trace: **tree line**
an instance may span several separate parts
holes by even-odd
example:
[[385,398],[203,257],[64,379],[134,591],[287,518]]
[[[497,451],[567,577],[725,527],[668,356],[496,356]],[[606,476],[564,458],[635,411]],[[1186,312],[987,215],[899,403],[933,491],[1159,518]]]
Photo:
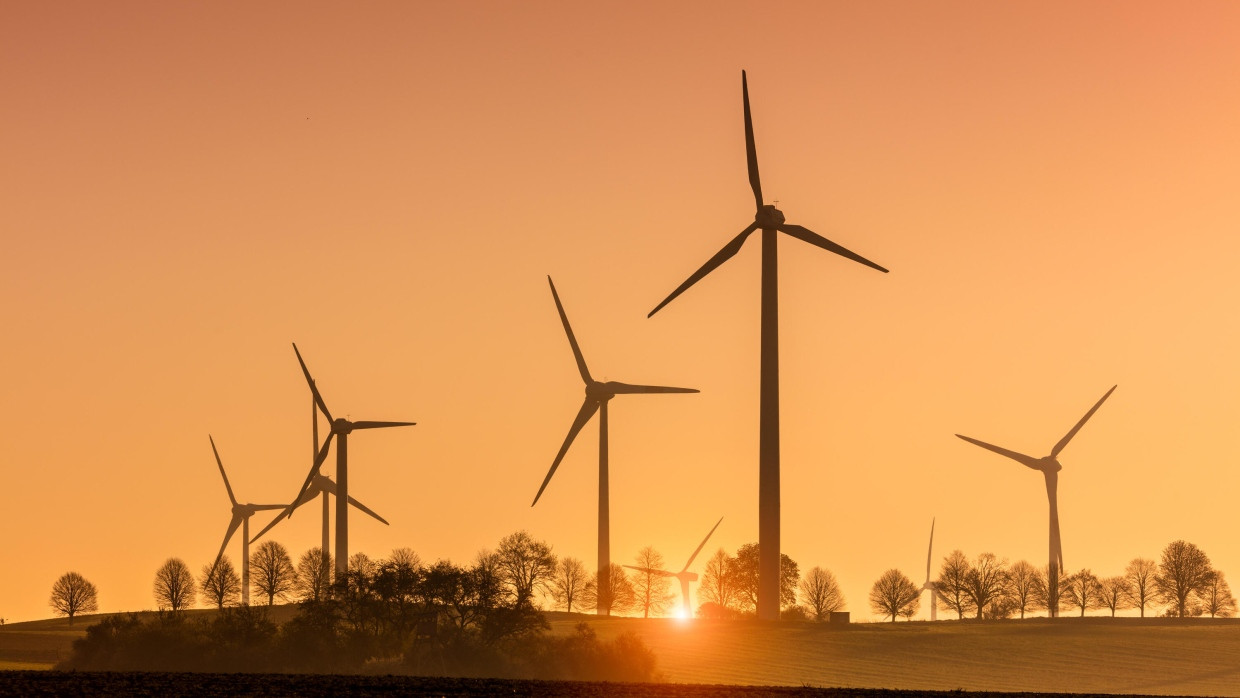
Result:
[[[1193,544],[1179,539],[1165,546],[1159,561],[1140,558],[1133,559],[1121,575],[1100,578],[1087,568],[1059,576],[1023,560],[1011,564],[991,553],[983,553],[973,560],[957,549],[944,558],[933,584],[940,610],[955,612],[958,620],[967,617],[1002,619],[1037,611],[1072,612],[1084,617],[1086,610],[1109,610],[1112,617],[1120,610],[1138,609],[1142,618],[1148,609],[1162,609],[1163,616],[1188,617],[1198,616],[1227,617],[1236,612],[1237,604],[1221,571],[1214,569],[1206,553]],[[896,568],[886,571],[872,586],[869,599],[871,611],[894,622],[898,617],[909,619],[919,612],[923,590]]]

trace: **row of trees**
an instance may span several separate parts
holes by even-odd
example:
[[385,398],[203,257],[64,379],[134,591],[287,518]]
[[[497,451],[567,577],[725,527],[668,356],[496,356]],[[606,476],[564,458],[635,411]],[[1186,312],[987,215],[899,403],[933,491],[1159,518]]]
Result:
[[[955,612],[960,620],[969,615],[979,618],[1008,618],[1043,609],[1053,616],[1062,611],[1078,611],[1082,617],[1087,610],[1108,609],[1113,617],[1121,609],[1139,609],[1143,618],[1147,608],[1161,603],[1167,616],[1230,616],[1237,608],[1222,571],[1214,570],[1207,555],[1194,544],[1177,539],[1164,548],[1160,562],[1138,558],[1131,561],[1122,575],[1100,578],[1087,569],[1060,576],[1022,560],[1012,564],[988,552],[971,561],[958,549],[944,559],[937,579],[932,582],[941,609]],[[897,569],[886,571],[870,590],[870,606],[874,612],[893,621],[898,617],[910,618],[918,612],[923,591]]]

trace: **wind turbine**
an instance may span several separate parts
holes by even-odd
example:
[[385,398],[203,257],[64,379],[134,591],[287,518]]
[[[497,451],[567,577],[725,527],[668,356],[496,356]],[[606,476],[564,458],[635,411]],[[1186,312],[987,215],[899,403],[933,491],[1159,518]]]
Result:
[[[613,381],[600,382],[592,379],[550,276],[548,280],[555,303],[581,376],[585,384],[585,399],[567,435],[531,505],[535,506],[575,437],[595,413],[599,411],[599,483],[598,506],[598,561],[597,584],[599,589],[608,589],[610,563],[609,544],[609,486],[608,463],[608,403],[614,396],[622,394],[678,393],[698,393],[696,389],[629,384]],[[599,603],[596,612],[600,615],[609,615],[609,602]]]
[[699,580],[697,573],[688,571],[688,569],[718,526],[722,522],[722,516],[692,554],[680,572],[674,573],[666,570],[626,565],[625,567],[658,576],[673,577],[680,581],[682,593],[684,618],[692,618],[689,590],[689,583]]
[[[961,439],[1014,460],[1029,468],[1039,471],[1043,474],[1049,503],[1049,545],[1048,582],[1053,589],[1057,588],[1058,576],[1063,567],[1060,533],[1057,504],[1057,485],[1058,473],[1062,468],[1057,457],[1086,422],[1097,410],[1115,389],[1117,385],[1106,392],[1094,405],[1052,449],[1049,455],[1042,458],[1036,458],[980,441],[960,434],[955,434]],[[1048,610],[1051,617],[1057,616],[1057,608],[1052,608]]]
[[277,504],[241,504],[236,500],[212,436],[209,435],[211,446],[232,506],[232,517],[219,551],[208,576],[213,575],[218,564],[229,541],[239,526],[242,527],[242,605],[249,605],[249,519],[257,512],[267,510],[282,509],[285,505]]
[[[310,484],[303,492],[297,501],[290,505],[280,505],[284,510],[256,535],[251,539],[251,543],[255,542],[269,530],[286,517],[294,510],[312,501],[316,497],[321,495],[322,501],[322,543],[321,550],[326,551],[330,549],[329,523],[330,517],[329,497],[337,495],[337,485],[330,477],[316,472]],[[388,521],[358,501],[351,495],[348,499],[349,504],[384,524],[389,525]]]
[[772,205],[764,205],[759,176],[745,72],[741,72],[748,173],[757,208],[754,220],[651,311],[648,318],[737,253],[752,232],[762,229],[760,426],[759,463],[759,567],[758,618],[774,620],[779,618],[780,532],[780,475],[777,244],[779,232],[886,273],[887,269],[801,226],[787,223],[782,212]]
[[333,418],[294,342],[293,347],[301,368],[312,393],[316,405],[331,425],[331,429],[318,453],[305,481],[287,509],[287,515],[291,516],[302,497],[313,482],[327,456],[333,437],[338,437],[336,452],[337,457],[336,482],[336,522],[335,571],[337,581],[343,580],[347,572],[348,556],[348,506],[352,501],[348,494],[348,464],[347,453],[348,435],[355,430],[408,426],[416,424],[412,422],[361,421],[354,422],[344,418]]
[[930,591],[930,621],[937,621],[937,585],[930,580],[933,541],[935,520],[932,517],[932,525],[927,557],[926,578],[921,591]]

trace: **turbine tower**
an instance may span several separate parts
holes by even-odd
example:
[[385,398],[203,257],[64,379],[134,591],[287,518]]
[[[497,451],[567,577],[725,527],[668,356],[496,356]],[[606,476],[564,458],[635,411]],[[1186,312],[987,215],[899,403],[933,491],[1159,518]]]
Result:
[[[1043,474],[1049,503],[1049,546],[1048,583],[1052,590],[1058,590],[1059,572],[1063,570],[1063,565],[1057,502],[1057,485],[1058,473],[1062,468],[1057,457],[1086,422],[1097,410],[1115,389],[1117,385],[1106,392],[1094,405],[1052,449],[1049,455],[1042,458],[1036,458],[1003,448],[962,435],[955,434],[961,439],[1014,460],[1029,468],[1039,471]],[[1055,604],[1050,604],[1049,614],[1052,618],[1058,615]]]
[[683,612],[685,618],[692,618],[689,589],[689,583],[699,580],[697,573],[688,571],[688,569],[718,526],[721,522],[723,517],[721,518],[702,541],[692,554],[680,572],[674,573],[666,570],[626,565],[625,567],[658,576],[669,577],[674,577],[680,582],[682,594]]
[[[536,505],[575,437],[595,413],[599,411],[599,481],[598,504],[598,562],[597,585],[600,590],[610,588],[608,581],[610,566],[609,535],[608,415],[608,403],[614,396],[622,394],[678,393],[698,393],[696,389],[642,385],[634,385],[613,381],[599,382],[591,377],[551,278],[547,277],[555,303],[581,376],[585,384],[585,399],[567,435],[531,505]],[[609,615],[611,601],[601,598],[596,610],[598,615]]]
[[926,579],[921,590],[930,592],[930,621],[937,621],[937,585],[930,580],[934,529],[935,521],[932,517],[932,523],[927,558]]
[[213,575],[229,541],[239,526],[242,527],[242,605],[249,605],[249,520],[256,512],[285,508],[280,504],[240,504],[235,498],[212,436],[209,435],[211,446],[232,506],[232,517],[219,551],[208,576]]
[[651,311],[648,316],[652,316],[686,290],[737,253],[752,232],[762,229],[761,296],[761,345],[759,479],[759,566],[758,615],[760,619],[776,620],[779,616],[780,534],[780,474],[777,245],[779,232],[886,273],[887,269],[801,226],[787,223],[783,213],[772,205],[764,205],[759,176],[745,73],[742,70],[742,90],[748,175],[757,208],[754,220]]
[[333,418],[294,342],[293,347],[303,373],[311,390],[316,405],[331,425],[331,429],[319,451],[304,483],[288,506],[287,515],[291,516],[302,497],[313,482],[328,454],[333,438],[338,437],[336,450],[337,460],[336,479],[337,499],[336,516],[335,575],[337,581],[343,580],[347,572],[348,556],[348,506],[351,502],[348,492],[348,460],[347,453],[348,435],[355,430],[408,426],[414,425],[414,422],[353,421],[343,418]]

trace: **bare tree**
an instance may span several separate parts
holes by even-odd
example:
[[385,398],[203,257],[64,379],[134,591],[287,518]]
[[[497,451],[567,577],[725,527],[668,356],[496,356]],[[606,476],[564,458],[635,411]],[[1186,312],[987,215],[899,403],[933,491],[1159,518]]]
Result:
[[945,610],[957,611],[958,619],[963,619],[965,613],[973,610],[972,602],[966,591],[970,566],[969,561],[962,551],[955,550],[944,559],[940,569],[939,577],[935,582],[940,607]]
[[1154,598],[1156,594],[1154,579],[1157,573],[1157,564],[1152,560],[1137,558],[1129,562],[1124,574],[1124,578],[1128,587],[1128,597],[1133,607],[1139,608],[1141,617],[1145,616],[1145,608]]
[[1057,617],[1059,611],[1065,607],[1066,599],[1062,593],[1063,579],[1058,569],[1052,574],[1049,567],[1045,566],[1038,569],[1032,593],[1032,597],[1036,608],[1043,609],[1048,612],[1048,617]]
[[393,549],[388,561],[400,569],[413,570],[421,569],[422,565],[420,558],[413,550],[407,547]]
[[1212,617],[1229,617],[1234,614],[1237,606],[1236,601],[1231,592],[1222,572],[1216,570],[1211,575],[1210,581],[1198,595],[1201,601],[1203,612],[1208,613]]
[[227,555],[223,555],[215,565],[210,564],[204,565],[200,573],[199,582],[200,589],[204,599],[217,605],[217,609],[238,605],[240,599],[241,581],[239,576]]
[[178,558],[169,558],[156,572],[154,584],[154,597],[158,608],[162,610],[166,609],[177,611],[188,608],[193,606],[195,599],[195,581],[191,572],[185,562]]
[[730,574],[731,558],[723,548],[719,548],[706,562],[698,591],[698,596],[701,603],[715,603],[721,608],[733,608],[736,600],[735,584]]
[[287,550],[278,542],[269,540],[259,545],[251,558],[251,568],[254,587],[267,598],[269,606],[273,605],[276,597],[283,599],[295,589],[296,571]]
[[333,576],[333,563],[331,554],[323,552],[321,548],[315,547],[306,551],[299,559],[296,570],[296,579],[294,585],[294,589],[300,600],[317,602],[326,600],[331,597]]
[[624,613],[634,608],[636,598],[633,586],[628,578],[624,568],[612,562],[606,580],[606,586],[600,590],[598,583],[598,576],[597,571],[585,586],[581,595],[583,608],[597,608],[601,605],[615,613]]
[[834,575],[829,571],[817,566],[810,569],[800,581],[799,587],[803,605],[807,608],[808,615],[817,621],[822,621],[828,618],[830,613],[841,610],[844,606],[844,597]]
[[378,564],[365,553],[360,551],[349,556],[348,567],[348,571],[359,577],[364,578],[373,576],[378,568]]
[[1024,618],[1027,610],[1031,610],[1035,605],[1034,592],[1037,585],[1037,569],[1030,563],[1024,560],[1020,560],[1012,565],[1008,570],[1008,596],[1012,599],[1014,610],[1019,611],[1020,618]]
[[[729,560],[729,574],[733,582],[736,593],[734,597],[735,607],[744,612],[754,612],[757,607],[759,567],[759,547],[757,543],[750,543],[741,546],[738,550],[737,555]],[[796,604],[796,596],[799,579],[799,569],[797,563],[786,554],[780,553],[780,607],[785,608]]]
[[1060,578],[1061,593],[1071,606],[1080,609],[1080,616],[1084,617],[1086,609],[1096,609],[1102,607],[1102,589],[1098,579],[1089,569],[1083,569],[1075,573]]
[[894,623],[897,616],[909,618],[918,611],[920,603],[920,591],[909,578],[897,569],[889,569],[873,584],[869,597],[871,609],[882,616],[889,616]]
[[81,613],[93,612],[98,610],[97,587],[80,574],[72,571],[64,574],[57,579],[53,586],[49,603],[56,614],[67,616],[71,626],[75,616]]
[[1100,606],[1111,610],[1111,617],[1115,616],[1117,610],[1128,608],[1130,604],[1131,591],[1126,577],[1119,576],[1100,579],[1099,583],[1100,587],[1099,592],[1101,604]]
[[978,619],[982,618],[985,610],[1000,601],[1007,589],[1007,579],[1006,562],[991,553],[982,553],[969,568],[965,576],[964,593],[971,607],[976,609]]
[[545,590],[556,568],[556,560],[548,543],[535,540],[524,529],[502,539],[495,554],[509,590],[518,606],[533,605],[533,597],[536,592]]
[[1193,594],[1203,592],[1210,583],[1213,571],[1208,556],[1199,548],[1193,544],[1182,540],[1175,540],[1163,550],[1161,563],[1154,579],[1155,587],[1162,599],[1169,604],[1175,606],[1175,614],[1180,617],[1186,617],[1188,599]]
[[642,608],[643,618],[648,618],[652,612],[656,615],[662,615],[673,603],[676,597],[669,589],[671,579],[667,576],[658,574],[658,570],[664,570],[664,558],[651,546],[646,546],[639,551],[636,557],[636,569],[630,574],[636,598],[636,607]]
[[558,563],[555,574],[550,583],[552,597],[558,606],[562,607],[568,612],[572,612],[575,602],[580,608],[582,595],[585,587],[589,582],[589,576],[582,561],[572,557],[563,557]]

